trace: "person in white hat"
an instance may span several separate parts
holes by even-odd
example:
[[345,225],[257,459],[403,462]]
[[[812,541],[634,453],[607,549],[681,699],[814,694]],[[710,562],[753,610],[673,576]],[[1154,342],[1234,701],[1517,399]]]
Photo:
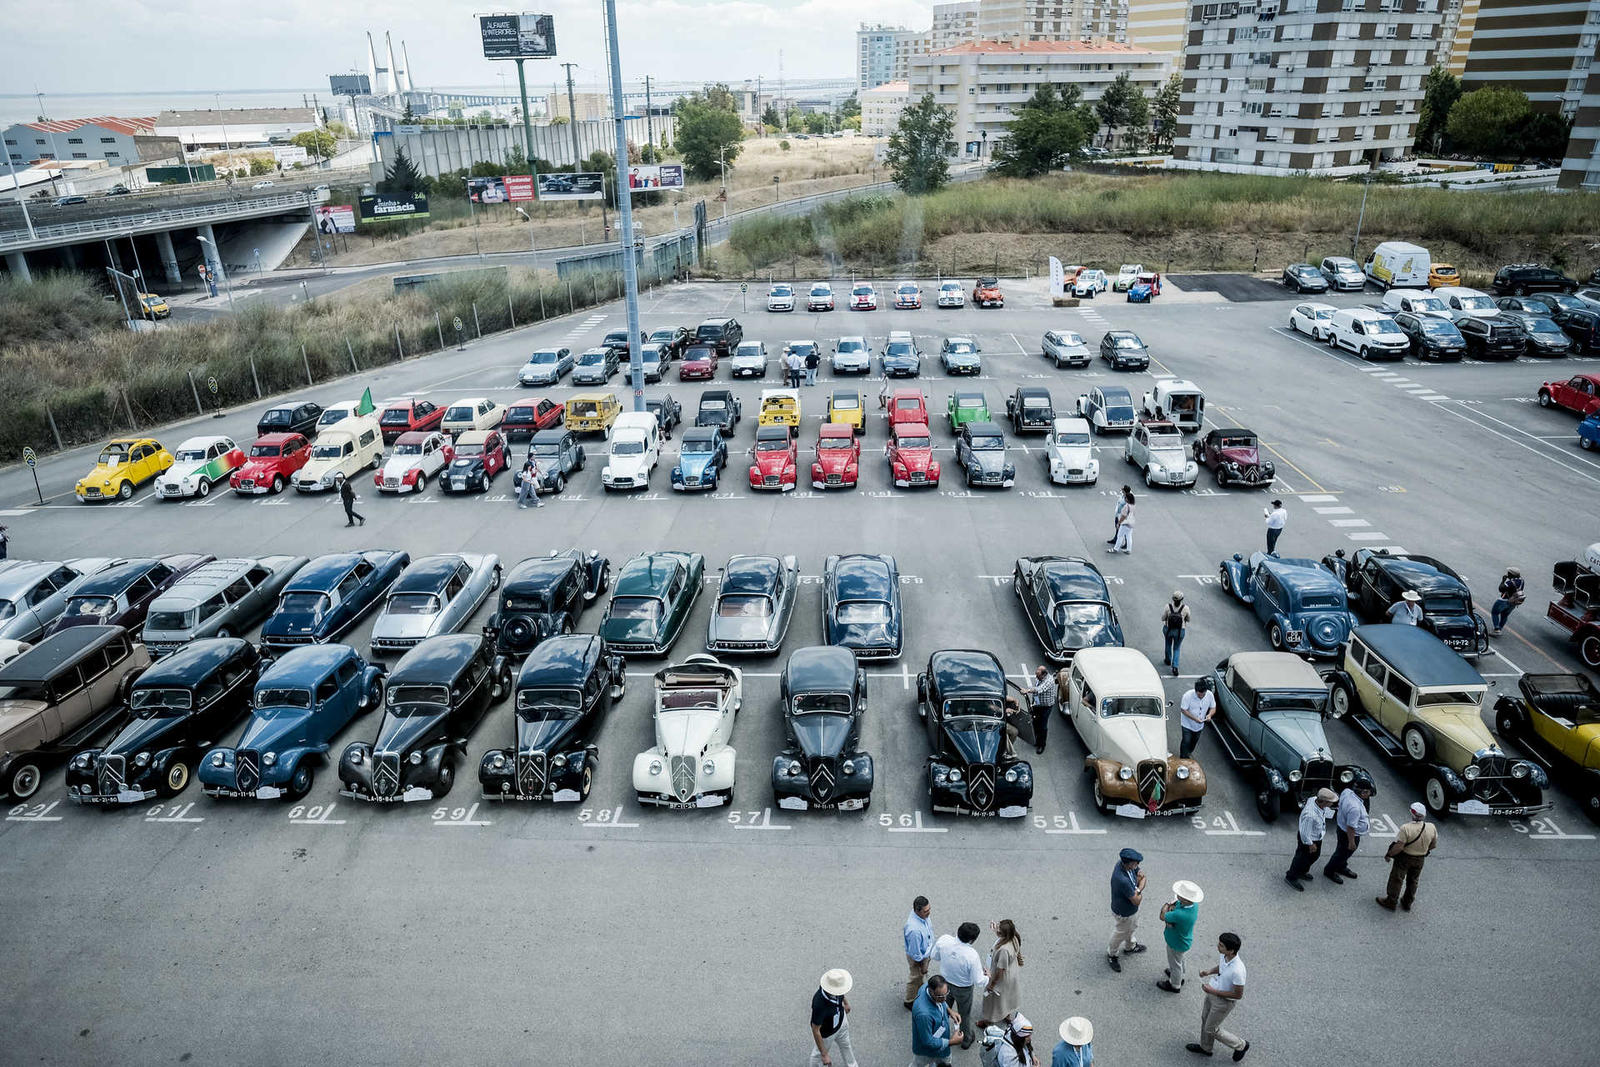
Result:
[[1093,1026],[1086,1017],[1072,1017],[1063,1021],[1059,1028],[1060,1040],[1053,1050],[1050,1067],[1090,1067],[1093,1060],[1092,1046]]
[[[1375,898],[1378,904],[1388,910],[1395,910],[1397,903],[1400,908],[1410,911],[1415,898],[1417,885],[1426,858],[1437,846],[1437,828],[1426,820],[1427,808],[1419,802],[1410,805],[1411,821],[1400,827],[1385,856],[1392,862],[1385,895]],[[1402,882],[1405,890],[1401,896]]]
[[839,1067],[857,1067],[848,1028],[848,1015],[851,1009],[846,996],[854,983],[849,971],[839,968],[827,970],[821,977],[818,991],[813,995],[811,1015],[811,1032],[815,1047],[810,1056],[811,1067],[831,1067],[836,1062],[829,1054],[827,1046],[831,1040],[837,1050]]
[[997,1067],[1038,1067],[1039,1061],[1033,1049],[1032,1040],[1034,1029],[1031,1022],[1018,1011],[1012,1018],[997,1046]]
[[1420,625],[1424,616],[1421,604],[1421,595],[1408,589],[1402,595],[1401,599],[1395,602],[1388,611],[1388,621],[1395,624],[1416,626]]
[[1180,993],[1185,979],[1185,955],[1192,947],[1194,929],[1198,916],[1198,905],[1203,899],[1202,889],[1192,881],[1180,880],[1173,884],[1174,899],[1163,905],[1159,915],[1165,925],[1164,934],[1168,964],[1165,978],[1156,983],[1159,988],[1171,993]]

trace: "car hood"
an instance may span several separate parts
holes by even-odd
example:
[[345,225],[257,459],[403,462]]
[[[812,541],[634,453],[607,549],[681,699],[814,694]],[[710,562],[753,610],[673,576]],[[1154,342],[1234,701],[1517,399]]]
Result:
[[979,364],[979,355],[967,352],[952,352],[946,354],[946,360],[953,365],[959,365],[966,366]]
[[613,455],[608,458],[607,465],[614,475],[634,476],[648,469],[649,457],[644,454],[623,456]]
[[575,733],[580,720],[576,718],[564,719],[552,719],[530,722],[518,716],[515,720],[516,748],[519,753],[539,751],[554,753],[566,738]]
[[294,715],[285,715],[281,711],[270,719],[251,717],[234,749],[251,749],[263,752],[288,747],[304,734],[305,725],[311,714],[306,710]]
[[355,457],[343,457],[328,459],[318,459],[313,457],[305,463],[295,475],[302,480],[313,480],[320,479],[323,475],[341,469],[345,460],[350,458],[353,462]]
[[429,615],[398,615],[380,614],[373,626],[372,637],[397,639],[420,638],[431,636],[439,620],[439,613]]
[[1186,453],[1180,448],[1169,448],[1171,449],[1151,450],[1147,456],[1151,465],[1167,470],[1182,471],[1192,465],[1192,461]]
[[754,458],[754,463],[763,474],[779,474],[793,465],[792,453],[788,451],[780,452],[757,452]]
[[1004,732],[1003,728],[948,725],[944,727],[944,734],[951,748],[968,764],[993,764],[997,762]]
[[841,753],[849,736],[853,720],[849,715],[826,713],[816,713],[793,717],[792,726],[798,747],[808,757],[833,756]]
[[1165,718],[1149,715],[1129,715],[1099,720],[1101,744],[1091,746],[1097,756],[1116,760],[1131,765],[1145,759],[1163,759],[1169,755]]
[[702,710],[674,711],[657,716],[656,732],[659,745],[664,755],[699,755],[713,743],[720,727],[722,715],[719,710]]
[[1051,453],[1065,463],[1077,466],[1086,466],[1092,458],[1092,448],[1087,445],[1051,445]]
[[970,461],[985,473],[1002,473],[1007,466],[1008,454],[1005,450],[986,449],[984,450],[974,450],[969,453]]
[[685,358],[680,365],[682,367],[690,367],[699,369],[708,368],[711,364],[711,358]]
[[852,450],[823,450],[818,453],[818,461],[824,472],[835,473],[842,473],[853,462],[858,462],[856,453]]
[[1277,736],[1289,750],[1307,756],[1319,753],[1332,757],[1321,717],[1311,712],[1269,712],[1260,716],[1264,728]]
[[276,473],[282,473],[287,469],[285,457],[260,457],[252,459],[248,459],[238,468],[236,473],[242,478],[269,478]]
[[465,475],[471,472],[482,470],[484,466],[484,456],[470,456],[453,459],[449,466],[449,471],[456,475]]
[[447,717],[447,712],[441,708],[437,714],[405,717],[387,717],[380,729],[373,745],[373,752],[393,752],[404,754],[419,746],[425,744],[438,733]]
[[760,355],[745,354],[733,356],[732,363],[735,367],[756,367],[761,366],[767,361],[766,357]]
[[931,449],[901,449],[896,451],[895,455],[898,462],[909,471],[928,471],[932,462],[932,453]]
[[560,363],[529,363],[523,365],[519,372],[521,378],[533,380],[539,380],[554,379],[559,372]]
[[895,366],[911,365],[917,362],[919,358],[917,355],[907,354],[884,355],[883,361],[886,365]]
[[710,468],[715,457],[715,453],[691,453],[689,454],[680,454],[678,465],[680,472],[687,475],[702,475]]
[[1219,450],[1219,454],[1223,461],[1247,465],[1254,465],[1260,463],[1259,448],[1224,448]]
[[1458,711],[1441,711],[1433,709],[1418,717],[1450,744],[1464,750],[1468,754],[1499,744],[1480,719],[1476,708],[1463,708]]
[[171,484],[177,484],[185,478],[196,474],[209,465],[207,460],[176,462],[167,469],[160,477],[161,482]]
[[164,746],[164,739],[171,735],[180,735],[191,720],[188,716],[168,718],[134,719],[127,723],[123,728],[102,750],[102,754],[132,756],[140,752]]

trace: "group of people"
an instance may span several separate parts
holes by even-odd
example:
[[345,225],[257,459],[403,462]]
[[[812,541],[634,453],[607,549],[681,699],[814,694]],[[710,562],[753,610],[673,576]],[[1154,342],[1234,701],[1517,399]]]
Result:
[[[1311,880],[1311,868],[1321,854],[1330,814],[1334,820],[1335,849],[1322,871],[1326,879],[1340,885],[1359,876],[1348,864],[1371,829],[1367,805],[1373,791],[1372,783],[1359,778],[1338,794],[1326,787],[1305,801],[1298,820],[1296,849],[1284,880],[1297,891],[1305,892],[1305,883]],[[1427,808],[1419,801],[1410,806],[1410,821],[1399,827],[1384,855],[1391,864],[1385,893],[1375,898],[1377,904],[1389,911],[1412,909],[1425,860],[1438,845],[1437,827],[1426,820]]]
[[813,344],[804,356],[792,348],[785,347],[782,359],[786,377],[786,384],[791,388],[800,388],[802,383],[806,386],[816,385],[816,377],[820,364],[820,350]]

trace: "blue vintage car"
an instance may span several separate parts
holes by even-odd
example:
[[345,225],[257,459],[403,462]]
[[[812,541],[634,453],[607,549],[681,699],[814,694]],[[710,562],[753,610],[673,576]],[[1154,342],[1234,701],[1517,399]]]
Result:
[[1253,608],[1267,630],[1270,646],[1275,650],[1322,657],[1335,657],[1358,621],[1349,610],[1344,585],[1333,571],[1312,559],[1279,557],[1256,551],[1246,562],[1239,553],[1221,564],[1220,579],[1223,589]]
[[697,426],[683,432],[679,460],[670,473],[672,489],[678,491],[715,490],[728,460],[727,447],[720,429],[715,426]]
[[325,760],[330,741],[358,715],[378,706],[382,701],[384,668],[366,663],[352,648],[338,643],[295,648],[262,673],[255,686],[252,715],[235,747],[214,749],[198,768],[198,778],[208,796],[223,798],[299,800],[311,790],[317,765]]
[[301,569],[284,588],[276,609],[262,626],[260,641],[265,648],[277,653],[300,645],[330,643],[382,602],[384,595],[411,560],[405,551],[371,550],[358,553],[338,553],[317,557]]
[[1588,450],[1594,450],[1600,447],[1600,411],[1585,418],[1578,426],[1578,442],[1581,448]]
[[901,654],[903,643],[903,621],[897,563],[893,556],[884,554],[829,555],[825,562],[823,582],[823,628],[825,644],[846,647],[859,659],[897,659]]
[[1149,303],[1156,296],[1160,294],[1160,287],[1157,275],[1146,274],[1139,274],[1133,284],[1126,291],[1126,302],[1138,302]]

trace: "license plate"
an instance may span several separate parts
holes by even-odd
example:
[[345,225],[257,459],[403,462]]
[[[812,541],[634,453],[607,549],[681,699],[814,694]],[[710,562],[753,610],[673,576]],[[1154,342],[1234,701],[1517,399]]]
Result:
[[1286,631],[1285,636],[1286,643],[1296,644],[1304,642],[1304,635],[1303,631],[1292,630]]
[[1491,813],[1489,806],[1484,802],[1476,800],[1467,800],[1459,803],[1456,807],[1456,811],[1461,814],[1487,815]]
[[279,787],[269,786],[262,786],[257,789],[255,794],[258,799],[279,799],[282,795],[282,791]]
[[866,800],[861,798],[841,800],[837,806],[838,810],[845,811],[853,811],[863,809],[866,805]]
[[244,479],[240,481],[240,488],[244,490],[249,490],[255,488],[255,481],[248,479]]
[[467,488],[467,483],[465,479],[452,479],[452,487],[459,490],[463,490]]

